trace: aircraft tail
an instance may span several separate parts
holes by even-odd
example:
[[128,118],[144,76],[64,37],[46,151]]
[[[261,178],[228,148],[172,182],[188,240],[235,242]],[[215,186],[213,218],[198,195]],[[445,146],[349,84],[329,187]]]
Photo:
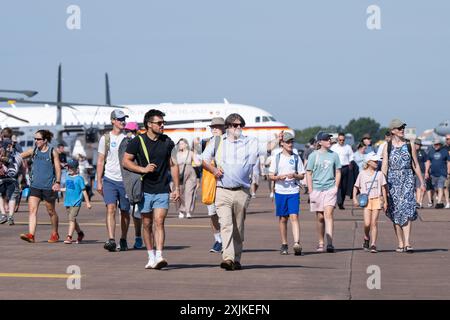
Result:
[[61,125],[62,123],[62,108],[61,104],[62,100],[62,70],[61,64],[59,64],[58,71],[57,93],[57,114],[56,125]]
[[109,78],[108,73],[105,73],[105,89],[106,101],[106,105],[112,106],[111,105],[111,98],[110,93]]

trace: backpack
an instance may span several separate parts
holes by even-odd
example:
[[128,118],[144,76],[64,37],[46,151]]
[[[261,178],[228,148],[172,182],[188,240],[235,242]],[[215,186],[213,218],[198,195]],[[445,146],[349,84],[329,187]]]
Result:
[[[126,194],[129,201],[133,206],[141,201],[143,196],[142,183],[141,179],[142,175],[140,174],[129,170],[120,165],[123,183],[124,185]],[[128,144],[131,140],[129,137],[124,138],[119,146],[118,155],[119,153],[119,159],[122,160]]]
[[[107,158],[110,147],[110,143],[111,137],[109,132],[104,134],[105,140],[105,151],[103,165],[103,176],[104,176],[106,168],[106,166]],[[119,159],[121,159],[120,157]]]
[[[213,204],[215,200],[217,179],[213,174],[204,168],[203,167],[202,178],[202,203],[209,205]],[[213,154],[215,159],[218,152],[221,154],[221,150],[218,149],[222,144],[223,138],[220,136],[215,138],[214,145],[214,152]],[[218,161],[213,160],[211,165],[216,165]]]

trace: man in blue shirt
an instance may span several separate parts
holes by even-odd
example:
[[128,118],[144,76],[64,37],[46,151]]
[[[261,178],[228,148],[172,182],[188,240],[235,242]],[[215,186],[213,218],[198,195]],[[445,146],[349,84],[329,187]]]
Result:
[[[240,263],[243,248],[244,234],[244,223],[246,212],[250,199],[250,191],[251,179],[254,168],[257,163],[258,153],[258,144],[256,139],[248,137],[242,135],[242,130],[245,126],[245,120],[238,114],[229,114],[225,121],[225,125],[227,129],[226,135],[215,139],[222,139],[216,151],[214,147],[216,143],[209,143],[202,155],[203,163],[204,168],[214,174],[217,180],[217,186],[215,204],[219,219],[221,234],[223,245],[222,261],[220,267],[226,270],[240,270],[242,267]],[[212,166],[211,162],[214,157],[217,167]]]
[[449,173],[450,173],[450,159],[448,151],[444,148],[442,148],[443,144],[439,139],[434,141],[434,149],[430,150],[426,164],[426,168],[425,177],[426,179],[431,176],[432,183],[434,187],[434,189],[438,191],[438,200],[435,209],[441,209],[445,207],[442,201],[443,195],[444,186]]

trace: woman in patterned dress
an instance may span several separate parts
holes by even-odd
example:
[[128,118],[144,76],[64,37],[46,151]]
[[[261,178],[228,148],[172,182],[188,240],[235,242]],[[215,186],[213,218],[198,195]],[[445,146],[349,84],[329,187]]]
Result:
[[[418,162],[415,148],[413,143],[405,139],[404,135],[405,123],[398,119],[393,119],[389,125],[392,135],[392,147],[388,156],[388,148],[384,148],[382,170],[386,177],[388,190],[388,206],[386,214],[392,221],[394,225],[394,230],[398,240],[398,245],[397,252],[405,252],[412,253],[413,249],[410,243],[410,238],[412,221],[416,220],[417,216],[415,196],[415,181],[413,169],[420,181],[422,190],[425,191],[425,184],[421,172]],[[411,143],[411,148],[406,144]]]

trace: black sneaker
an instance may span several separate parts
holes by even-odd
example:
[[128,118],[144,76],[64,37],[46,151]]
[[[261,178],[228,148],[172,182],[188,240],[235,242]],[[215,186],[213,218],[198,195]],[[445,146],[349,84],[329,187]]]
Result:
[[2,215],[0,218],[0,224],[3,224],[7,222],[8,218],[6,215]]
[[104,246],[104,250],[105,249],[111,252],[115,252],[116,250],[117,245],[116,244],[114,239],[110,239],[108,240],[107,240]]
[[435,207],[437,209],[443,209],[445,207],[443,203],[437,203]]
[[369,251],[369,240],[364,239],[363,248],[365,251]]
[[326,251],[329,253],[334,253],[335,251],[335,250],[334,246],[330,244],[331,245],[327,245]]
[[280,250],[280,254],[283,255],[288,255],[288,245],[286,244],[282,244]]
[[373,244],[370,248],[370,252],[373,253],[377,253],[378,252],[376,246],[374,245]]
[[12,217],[8,217],[8,225],[13,226],[11,225],[15,225],[14,218]]
[[127,251],[128,249],[128,247],[126,239],[120,239],[120,251]]

